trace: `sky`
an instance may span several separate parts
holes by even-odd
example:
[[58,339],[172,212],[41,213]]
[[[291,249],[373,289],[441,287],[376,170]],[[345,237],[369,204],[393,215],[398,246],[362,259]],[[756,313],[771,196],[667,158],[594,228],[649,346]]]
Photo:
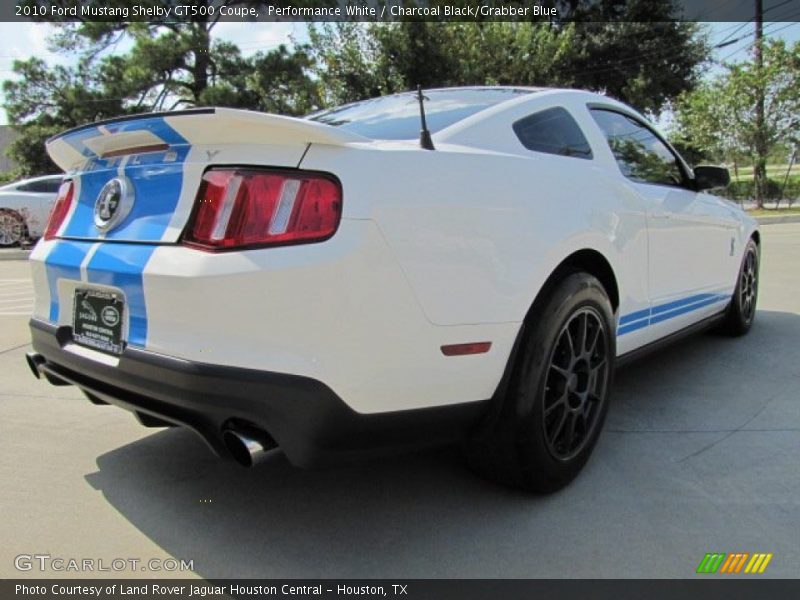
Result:
[[[15,59],[26,59],[36,55],[50,64],[68,64],[74,58],[49,52],[47,38],[56,26],[48,24],[24,22],[20,23],[0,22],[0,37],[3,41],[0,51],[0,82],[13,76],[12,66]],[[214,28],[214,36],[236,43],[246,56],[261,50],[268,50],[283,43],[291,44],[293,40],[303,41],[307,39],[305,25],[298,23],[249,23],[221,22]],[[753,40],[753,23],[706,23],[710,33],[710,38],[714,44],[736,40],[733,44],[715,50],[713,58],[717,61],[735,61],[745,59]],[[800,22],[767,22],[765,26],[765,35],[769,37],[782,38],[792,42],[800,40]],[[0,125],[8,123],[5,112],[0,107]],[[124,52],[128,46],[121,44],[115,51]],[[712,75],[717,69],[712,67],[707,74]],[[4,99],[0,90],[0,105]]]

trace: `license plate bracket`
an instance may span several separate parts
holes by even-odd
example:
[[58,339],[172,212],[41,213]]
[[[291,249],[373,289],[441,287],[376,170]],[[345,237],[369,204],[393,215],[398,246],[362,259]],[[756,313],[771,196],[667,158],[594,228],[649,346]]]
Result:
[[120,293],[105,290],[81,288],[75,290],[73,308],[73,338],[76,343],[86,346],[111,354],[117,355],[121,354],[124,347],[122,332],[125,313],[124,308],[124,301]]

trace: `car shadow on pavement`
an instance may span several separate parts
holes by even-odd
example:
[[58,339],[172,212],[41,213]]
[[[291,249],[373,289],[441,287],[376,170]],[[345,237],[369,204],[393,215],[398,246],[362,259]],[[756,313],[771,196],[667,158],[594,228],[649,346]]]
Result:
[[[578,576],[575,556],[613,554],[614,543],[586,541],[587,526],[605,539],[628,535],[629,519],[648,509],[619,495],[642,493],[641,489],[659,489],[658,477],[666,477],[665,490],[680,490],[681,479],[692,476],[683,460],[722,432],[735,429],[760,412],[769,387],[788,385],[800,375],[800,315],[762,310],[751,334],[738,340],[711,334],[696,335],[619,371],[605,434],[583,474],[563,492],[547,497],[530,496],[482,481],[465,468],[456,448],[447,448],[351,466],[322,470],[295,470],[280,453],[250,470],[213,458],[200,440],[184,430],[163,430],[98,457],[98,471],[85,477],[131,523],[173,557],[194,560],[194,571],[204,577],[483,577]],[[646,431],[701,432],[696,442],[648,450],[660,437],[632,453],[626,446],[631,432]]]

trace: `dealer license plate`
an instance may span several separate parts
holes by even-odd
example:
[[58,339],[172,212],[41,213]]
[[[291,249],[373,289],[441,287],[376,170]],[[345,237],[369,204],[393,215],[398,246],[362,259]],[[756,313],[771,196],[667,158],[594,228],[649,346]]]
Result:
[[121,354],[123,347],[122,335],[124,311],[124,302],[120,294],[101,290],[89,289],[76,289],[74,300],[73,329],[73,338],[76,343],[94,348],[112,354]]

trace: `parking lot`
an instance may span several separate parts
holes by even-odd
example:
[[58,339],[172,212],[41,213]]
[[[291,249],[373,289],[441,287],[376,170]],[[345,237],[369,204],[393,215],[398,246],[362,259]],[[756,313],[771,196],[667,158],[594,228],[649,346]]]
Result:
[[[748,337],[732,339],[710,334],[696,336],[620,370],[605,431],[585,471],[569,488],[549,497],[530,496],[483,482],[464,468],[456,449],[445,449],[339,469],[312,471],[295,470],[279,455],[250,471],[216,460],[201,442],[183,430],[142,429],[130,414],[116,408],[93,406],[74,388],[52,387],[33,378],[23,360],[28,347],[27,316],[32,302],[28,268],[24,260],[0,260],[0,537],[0,577],[91,576],[99,573],[17,571],[14,558],[21,554],[47,554],[68,559],[176,558],[194,561],[192,575],[207,577],[691,577],[706,552],[769,552],[775,555],[763,577],[798,577],[800,566],[800,223],[763,226],[762,279],[757,320]],[[135,568],[111,575],[147,577],[165,575]]]

